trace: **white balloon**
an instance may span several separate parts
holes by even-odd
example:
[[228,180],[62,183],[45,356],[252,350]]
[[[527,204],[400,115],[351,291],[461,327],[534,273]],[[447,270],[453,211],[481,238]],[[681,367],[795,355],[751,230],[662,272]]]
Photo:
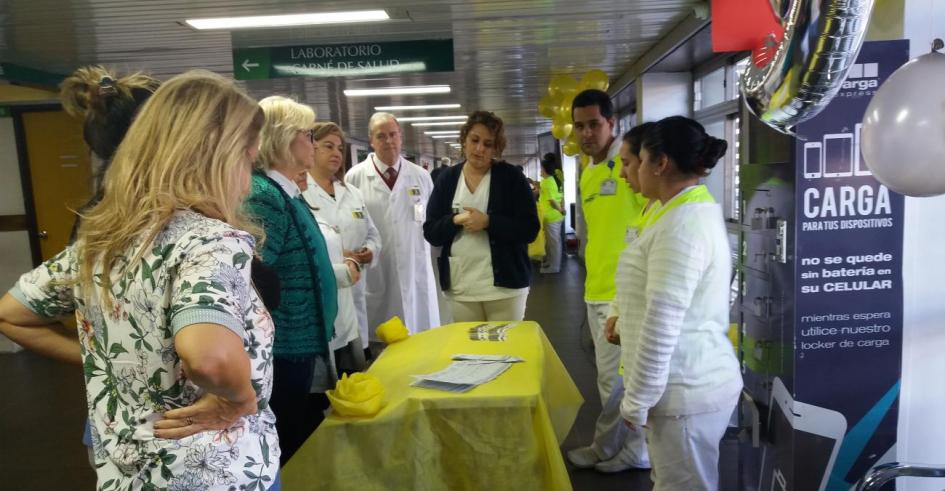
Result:
[[945,194],[945,54],[933,52],[919,57],[904,65],[890,76],[874,96],[865,113],[861,136],[862,156],[875,178],[892,190],[906,195],[922,197]]

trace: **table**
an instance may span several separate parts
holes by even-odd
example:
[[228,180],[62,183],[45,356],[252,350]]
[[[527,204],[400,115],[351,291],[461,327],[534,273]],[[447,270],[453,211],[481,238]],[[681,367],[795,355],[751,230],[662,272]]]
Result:
[[[386,389],[387,405],[370,420],[329,416],[282,470],[282,485],[288,491],[316,489],[345,490],[568,490],[572,488],[559,448],[570,429],[584,400],[537,322],[522,322],[509,330],[507,341],[470,341],[467,329],[480,323],[457,323],[436,328],[387,347],[367,372],[378,377]],[[524,358],[495,380],[461,394],[411,387],[412,375],[431,373],[449,366],[452,356],[459,353],[512,355]]]

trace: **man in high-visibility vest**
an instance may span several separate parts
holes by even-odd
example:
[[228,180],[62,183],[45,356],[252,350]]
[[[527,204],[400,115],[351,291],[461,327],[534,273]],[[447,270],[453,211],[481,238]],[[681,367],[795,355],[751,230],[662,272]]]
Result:
[[598,373],[597,379],[603,410],[597,419],[592,445],[571,450],[567,454],[568,460],[578,468],[593,468],[602,472],[617,472],[633,468],[649,468],[649,461],[642,429],[632,430],[625,426],[617,405],[606,403],[612,396],[623,397],[622,380],[618,372],[620,357],[620,347],[608,343],[604,330],[609,311],[609,306],[616,294],[615,279],[618,258],[625,244],[626,231],[639,214],[645,201],[630,189],[621,174],[622,163],[619,154],[621,140],[613,135],[616,122],[613,105],[610,98],[604,91],[586,90],[574,97],[572,113],[574,128],[580,142],[582,152],[590,158],[590,163],[581,173],[579,190],[580,200],[587,231],[587,242],[585,252],[586,278],[584,295],[587,311],[587,319],[595,348],[595,356]]

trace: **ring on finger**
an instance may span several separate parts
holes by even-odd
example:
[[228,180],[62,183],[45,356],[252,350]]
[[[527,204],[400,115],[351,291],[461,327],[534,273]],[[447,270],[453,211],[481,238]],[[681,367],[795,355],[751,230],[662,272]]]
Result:
[[194,421],[192,417],[188,417],[186,420],[189,426],[190,425],[194,425]]

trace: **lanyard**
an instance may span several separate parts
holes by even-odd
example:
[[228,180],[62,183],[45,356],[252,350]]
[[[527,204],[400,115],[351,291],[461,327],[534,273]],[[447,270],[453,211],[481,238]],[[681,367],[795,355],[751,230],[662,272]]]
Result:
[[614,178],[613,172],[615,167],[615,161],[612,159],[610,159],[607,164],[607,166],[609,170],[610,179]]
[[648,217],[644,215],[643,222],[643,228],[647,228],[659,221],[661,217],[673,209],[683,204],[694,203],[715,203],[715,200],[709,192],[705,185],[697,185],[679,194],[657,210],[652,213],[647,213]]

